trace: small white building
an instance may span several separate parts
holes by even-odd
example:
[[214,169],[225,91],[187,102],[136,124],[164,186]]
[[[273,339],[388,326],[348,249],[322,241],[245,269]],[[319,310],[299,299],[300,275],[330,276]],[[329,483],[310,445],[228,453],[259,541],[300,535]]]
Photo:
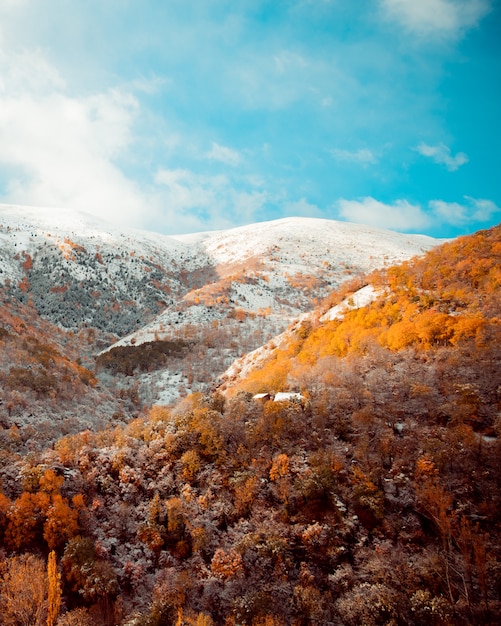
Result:
[[258,393],[253,396],[253,400],[264,402],[272,399],[272,397],[270,393]]
[[301,393],[297,392],[277,392],[274,397],[271,393],[260,393],[253,395],[252,399],[256,401],[263,402],[271,401],[280,402],[297,402],[302,404],[306,399]]
[[273,400],[277,402],[283,401],[291,402],[301,402],[305,400],[304,396],[298,392],[277,392]]

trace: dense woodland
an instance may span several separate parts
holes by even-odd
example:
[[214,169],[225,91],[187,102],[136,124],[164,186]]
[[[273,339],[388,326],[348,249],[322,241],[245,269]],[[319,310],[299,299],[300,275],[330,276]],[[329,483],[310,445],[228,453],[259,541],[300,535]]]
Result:
[[[3,624],[136,626],[193,625],[306,626],[311,624],[360,626],[496,624],[501,622],[501,499],[501,226],[444,245],[419,258],[361,279],[331,295],[316,314],[291,329],[287,346],[275,350],[268,361],[223,391],[191,394],[173,407],[141,407],[131,392],[119,398],[124,414],[97,431],[71,432],[43,448],[21,442],[11,422],[3,426],[0,466],[0,612]],[[103,395],[89,361],[76,366],[60,339],[61,353],[47,353],[40,336],[22,347],[14,338],[22,310],[0,329],[0,344],[21,350],[25,364],[1,371],[2,385],[12,416],[25,395],[49,403],[79,385],[83,395],[115,405]],[[347,312],[342,319],[322,323],[322,314],[356,288],[370,282],[381,292],[369,306]],[[304,401],[257,401],[253,393],[300,390]],[[43,367],[27,367],[31,358]]]

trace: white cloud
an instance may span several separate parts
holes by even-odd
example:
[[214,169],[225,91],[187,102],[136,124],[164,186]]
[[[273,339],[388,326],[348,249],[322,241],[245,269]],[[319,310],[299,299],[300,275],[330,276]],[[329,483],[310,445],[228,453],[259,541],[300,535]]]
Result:
[[176,221],[179,225],[178,232],[194,232],[198,231],[228,228],[235,225],[234,217],[237,216],[240,223],[256,221],[256,215],[268,201],[268,193],[254,190],[238,189],[232,181],[226,176],[221,175],[213,176],[202,175],[189,170],[181,169],[168,170],[160,168],[155,177],[155,183],[163,187],[161,194],[164,213],[160,218],[164,221]]
[[135,101],[126,94],[113,91],[78,100],[58,93],[36,98],[28,94],[18,97],[0,97],[0,161],[13,173],[6,186],[6,201],[23,204],[59,206],[78,209],[133,225],[140,225],[148,212],[148,202],[137,186],[125,177],[114,161],[131,143],[130,129],[136,106]]
[[478,199],[466,196],[464,203],[435,200],[430,201],[426,211],[419,205],[412,204],[405,200],[398,200],[391,204],[386,204],[378,201],[371,197],[367,197],[357,200],[339,199],[336,204],[339,217],[353,222],[400,231],[423,231],[431,226],[437,226],[445,224],[457,227],[469,224],[474,225],[484,222],[489,222],[497,213],[501,213],[501,209],[492,201],[487,199]]
[[139,104],[131,94],[113,89],[100,93],[78,97],[68,95],[65,81],[39,50],[8,53],[0,49],[0,164],[4,170],[4,187],[2,200],[11,203],[73,208],[95,214],[128,225],[141,226],[149,216],[151,200],[136,184],[128,179],[116,163],[132,145],[132,128],[139,110]]
[[471,222],[486,222],[501,210],[495,203],[490,200],[484,199],[476,199],[465,195],[466,204],[462,204],[455,202],[447,202],[440,200],[433,200],[428,203],[430,207],[438,219],[449,224],[456,225],[462,225]]
[[211,151],[206,156],[211,160],[218,161],[227,165],[233,166],[237,166],[240,162],[241,158],[240,154],[236,151],[232,149],[214,142],[213,142]]
[[[19,54],[3,52],[0,48],[0,171],[3,180],[2,201],[18,204],[72,208],[94,214],[124,226],[151,227],[169,232],[182,232],[232,227],[236,221],[252,221],[268,199],[267,194],[244,180],[239,183],[222,176],[208,176],[181,169],[160,169],[154,180],[140,184],[128,178],[120,164],[134,155],[136,123],[142,111],[138,99],[127,89],[113,89],[77,97],[69,93],[69,88],[55,67],[50,64],[40,51],[25,51]],[[214,142],[210,151],[203,157],[233,166],[241,163],[241,155],[237,151]],[[186,136],[172,135],[164,140],[164,148],[171,156],[182,147],[186,153]],[[141,91],[162,87],[161,81],[154,79],[135,86]],[[200,159],[200,152],[195,149],[195,158]]]
[[423,143],[421,143],[414,149],[422,155],[431,158],[436,163],[445,165],[449,171],[455,171],[465,164],[469,161],[468,156],[462,152],[458,152],[455,156],[452,155],[449,147],[442,143],[433,146]]
[[455,202],[447,202],[439,200],[434,200],[429,203],[430,208],[434,211],[435,214],[440,220],[450,224],[456,224],[468,221],[467,210],[465,206]]
[[45,93],[49,90],[60,90],[65,88],[65,82],[57,70],[47,62],[40,50],[24,50],[18,53],[6,53],[0,49],[0,95],[5,94],[12,96],[28,93],[35,94]]
[[142,77],[131,81],[130,88],[135,92],[142,92],[150,95],[159,93],[160,92],[167,87],[172,85],[172,79],[162,76],[153,75],[149,77]]
[[16,10],[22,8],[27,4],[28,4],[29,0],[0,0],[0,12],[4,13],[8,13],[9,11]]
[[469,204],[473,208],[472,219],[480,221],[487,221],[491,219],[491,217],[500,212],[501,210],[493,201],[486,199],[476,199],[465,195],[465,198]]
[[[301,101],[310,101],[325,107],[331,106],[345,95],[351,78],[346,76],[334,59],[330,59],[314,54],[300,54],[287,50],[277,50],[273,47],[261,49],[243,47],[235,57],[225,64],[223,74],[225,80],[223,88],[226,92],[226,97],[250,109],[283,110]],[[330,94],[332,89],[336,89],[336,101]]]
[[419,205],[414,205],[405,200],[398,200],[392,204],[386,204],[378,201],[371,197],[365,197],[359,200],[352,200],[340,199],[337,203],[337,209],[340,217],[353,222],[400,231],[423,229],[430,225],[430,220],[428,216]]
[[350,162],[358,163],[364,165],[377,163],[377,158],[371,150],[363,148],[356,151],[351,151],[340,149],[333,149],[329,151],[335,159],[339,161]]
[[408,30],[420,35],[433,35],[437,34],[455,37],[469,28],[474,27],[490,11],[490,2],[486,0],[381,0],[381,5],[386,16],[399,23]]
[[183,213],[193,209],[197,209],[201,210],[214,205],[220,192],[227,187],[227,178],[224,176],[217,176],[211,177],[200,175],[188,170],[178,169],[172,170],[160,169],[155,176],[155,183],[164,186],[165,190],[164,196],[170,209],[174,209],[177,213]]
[[309,64],[303,56],[289,51],[282,51],[273,57],[276,72],[279,74],[284,74],[290,71],[295,72],[298,68],[303,69],[307,68]]

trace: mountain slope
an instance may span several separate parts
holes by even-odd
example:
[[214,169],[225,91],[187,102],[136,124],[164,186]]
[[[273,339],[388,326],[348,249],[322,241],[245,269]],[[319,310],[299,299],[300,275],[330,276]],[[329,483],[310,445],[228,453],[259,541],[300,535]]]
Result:
[[118,335],[124,334],[146,322],[179,295],[183,280],[190,271],[190,260],[183,245],[160,235],[115,229],[96,219],[71,211],[1,206],[0,211],[0,234],[1,242],[0,275],[9,286],[10,292],[21,301],[31,301],[41,315],[65,328],[74,329],[89,326]]
[[[101,379],[106,371],[140,375],[141,396],[145,402],[161,401],[169,403],[181,393],[203,388],[213,377],[214,372],[223,372],[235,359],[263,344],[343,282],[366,271],[420,254],[439,243],[432,238],[414,235],[404,235],[341,222],[304,218],[289,218],[222,231],[170,237],[157,234],[112,227],[101,220],[71,211],[1,205],[0,210],[0,279],[10,296],[32,307],[42,316],[62,328],[76,332],[82,329],[94,329],[94,340],[82,347],[86,358],[106,348],[108,354],[98,359]],[[123,347],[128,348],[128,355],[137,350],[137,367],[131,371],[124,359]],[[187,349],[173,353],[158,341],[182,343]],[[147,350],[154,344],[158,359],[148,358]]]
[[188,341],[191,347],[184,362],[170,360],[165,368],[160,368],[155,374],[142,377],[142,388],[151,392],[157,387],[157,401],[169,403],[178,396],[175,385],[186,391],[202,389],[214,379],[214,373],[222,372],[238,357],[260,346],[285,329],[290,322],[309,310],[320,300],[345,281],[377,267],[381,267],[422,253],[439,242],[428,237],[404,235],[335,221],[305,218],[289,218],[266,223],[250,225],[221,232],[204,233],[175,237],[192,247],[192,251],[201,258],[210,258],[218,278],[187,292],[182,300],[169,307],[149,324],[111,346],[110,352],[119,356],[121,348],[179,339]]
[[[275,626],[310,624],[438,626],[500,624],[501,500],[501,392],[501,231],[499,227],[437,247],[424,256],[378,272],[356,282],[373,288],[345,285],[276,340],[261,366],[232,381],[227,393],[194,393],[171,408],[156,406],[125,425],[63,437],[49,450],[0,466],[0,538],[5,551],[3,569],[13,571],[22,552],[39,555],[54,550],[60,559],[65,623],[132,626],[179,622],[222,625]],[[303,398],[281,399],[251,395],[258,387],[272,392],[286,389],[302,391]]]
[[[93,363],[82,357],[93,338],[93,329],[83,330],[77,335],[65,331],[39,316],[36,310],[8,296],[5,289],[0,289],[0,444],[2,448],[1,463],[12,463],[11,452],[36,454],[65,434],[79,432],[88,429],[96,429],[128,421],[138,413],[138,404],[132,392],[117,394],[100,384],[93,371]],[[84,366],[86,360],[91,370]]]
[[[102,221],[73,211],[0,205],[0,276],[19,300],[25,301],[29,298],[42,315],[66,328],[77,328],[88,325],[121,335],[137,327],[167,306],[186,301],[187,308],[198,302],[205,303],[235,297],[235,302],[254,310],[276,304],[282,298],[293,298],[287,313],[292,314],[312,301],[314,289],[324,292],[346,276],[419,254],[437,243],[431,238],[401,235],[342,223],[297,218],[253,225],[220,233],[205,233],[189,236],[170,237],[145,232],[114,228]],[[249,290],[247,282],[260,281],[259,289]],[[267,286],[267,280],[272,282],[263,295],[258,292]]]
[[[396,351],[408,349],[424,352],[456,347],[465,352],[465,362],[490,362],[498,372],[500,354],[496,351],[501,341],[501,226],[436,247],[423,256],[373,274],[363,281],[367,286],[347,295],[346,290],[333,294],[315,314],[306,316],[269,344],[237,361],[222,378],[221,388],[234,392],[242,389],[253,392],[275,392],[298,384],[307,386],[306,380],[300,382],[311,368],[319,368],[322,361],[337,357],[368,354],[380,348]],[[489,370],[484,372],[482,387],[495,395],[495,375]],[[466,377],[463,383],[470,384]]]

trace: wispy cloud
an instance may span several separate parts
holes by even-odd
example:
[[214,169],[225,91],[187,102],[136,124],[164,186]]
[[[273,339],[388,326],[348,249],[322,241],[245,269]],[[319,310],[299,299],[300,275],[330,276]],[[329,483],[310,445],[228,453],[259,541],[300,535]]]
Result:
[[207,158],[211,160],[217,161],[231,166],[238,166],[241,160],[241,155],[236,151],[228,147],[220,145],[220,144],[213,142],[211,151],[207,153]]
[[468,157],[465,153],[461,152],[456,153],[456,155],[452,155],[449,147],[442,143],[434,146],[423,143],[421,143],[414,149],[422,155],[431,158],[436,163],[445,165],[449,171],[455,171],[465,164],[469,161]]
[[[134,151],[138,119],[142,113],[141,103],[132,87],[140,93],[152,93],[165,83],[157,78],[136,84],[129,83],[127,88],[113,88],[83,96],[72,95],[64,79],[39,50],[8,53],[0,50],[0,167],[5,167],[2,200],[11,203],[72,208],[95,214],[126,226],[151,227],[170,232],[182,232],[235,226],[235,215],[240,222],[253,221],[267,202],[268,193],[243,179],[239,182],[222,175],[209,176],[186,169],[160,168],[152,179],[140,183],[128,177],[122,166]],[[195,161],[200,161],[200,157],[235,167],[242,162],[241,154],[232,148],[213,142],[210,151],[204,153],[196,147],[186,147],[188,137],[178,133],[163,138],[164,152],[169,158],[193,152]]]
[[440,200],[434,200],[430,201],[429,205],[436,217],[440,220],[452,225],[460,226],[472,222],[486,222],[497,214],[501,212],[501,210],[493,201],[486,199],[476,199],[465,195],[466,202],[462,204],[455,202],[447,202]]
[[226,176],[222,175],[212,177],[198,174],[190,170],[178,169],[169,170],[160,168],[155,177],[155,183],[163,186],[165,190],[164,196],[167,202],[169,209],[182,214],[192,210],[198,211],[200,215],[205,211],[216,204],[217,200],[228,186],[228,180]]
[[392,204],[388,204],[378,201],[372,197],[365,197],[358,200],[339,199],[336,205],[339,216],[349,221],[400,231],[410,231],[428,228],[430,224],[430,218],[419,205],[412,204],[405,200],[397,200]]
[[341,149],[331,149],[330,152],[331,154],[337,161],[346,162],[358,163],[364,165],[373,164],[377,162],[377,159],[375,155],[371,150],[364,148],[354,151],[345,150]]
[[492,201],[487,199],[477,199],[465,195],[465,203],[431,200],[424,209],[420,204],[412,204],[405,200],[400,199],[391,204],[381,202],[371,197],[366,197],[355,200],[339,199],[335,206],[339,217],[350,221],[398,231],[422,232],[431,227],[439,228],[444,225],[455,228],[471,224],[487,223],[497,214],[501,213],[501,209]]
[[155,176],[155,183],[162,187],[161,195],[164,208],[158,217],[165,223],[171,221],[179,224],[179,232],[192,232],[205,230],[229,228],[234,225],[233,215],[237,214],[241,223],[255,221],[257,215],[268,201],[268,196],[266,192],[250,188],[240,188],[225,175],[210,176],[183,169],[160,169]]
[[22,204],[61,206],[70,207],[119,219],[120,214],[132,224],[139,225],[148,210],[148,202],[135,183],[127,179],[115,162],[132,143],[131,129],[138,110],[138,103],[131,94],[112,89],[105,92],[79,97],[68,96],[65,83],[56,70],[43,56],[40,51],[32,52],[26,51],[20,54],[2,53],[0,60],[3,78],[0,90],[0,162],[9,168],[10,176],[5,185],[4,200]]
[[171,79],[154,75],[147,77],[143,77],[135,79],[130,83],[130,89],[135,92],[142,92],[149,95],[156,94],[172,84],[172,79]]
[[491,3],[487,0],[381,0],[381,4],[384,14],[389,18],[400,24],[406,29],[419,35],[438,35],[456,37],[466,30],[477,25],[482,18],[489,12]]
[[[311,50],[308,54],[299,54],[293,50],[277,49],[277,44],[271,42],[262,49],[244,45],[235,57],[226,63],[223,71],[224,83],[223,89],[227,90],[227,97],[238,105],[253,110],[258,109],[272,111],[285,110],[299,103],[317,104],[323,107],[329,107],[346,97],[352,81],[340,68],[334,59],[328,61],[320,55]],[[331,90],[336,90],[336,99],[331,94]]]
[[61,90],[65,88],[66,84],[63,78],[55,67],[46,60],[41,50],[35,49],[31,50],[25,49],[18,52],[5,51],[0,46],[0,97],[5,95],[16,96],[28,93],[35,95],[45,93],[49,90]]
[[304,57],[296,53],[289,51],[282,51],[273,57],[275,69],[278,74],[284,74],[288,72],[294,72],[298,69],[304,69],[308,67],[309,63]]

